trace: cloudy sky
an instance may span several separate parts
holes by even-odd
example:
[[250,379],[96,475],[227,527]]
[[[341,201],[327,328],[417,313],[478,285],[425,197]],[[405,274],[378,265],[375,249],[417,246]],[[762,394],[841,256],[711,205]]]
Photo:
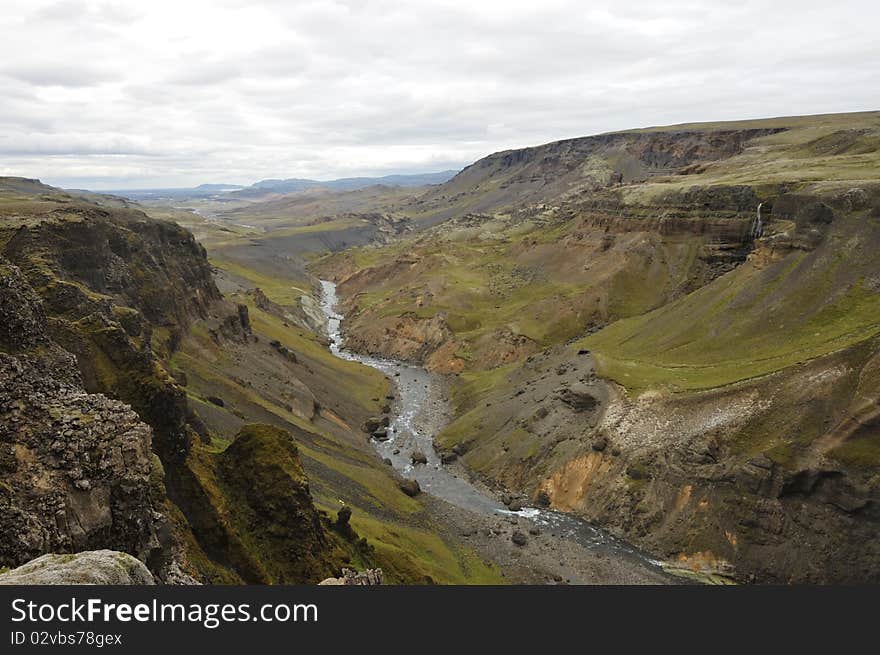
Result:
[[400,1],[192,0],[79,1],[3,0],[0,16],[0,175],[25,175],[63,186],[100,189],[191,185],[206,182],[250,183],[264,177],[335,177],[439,170],[459,167],[493,151],[610,130],[689,121],[880,109],[880,5],[875,1],[751,1],[423,0]]

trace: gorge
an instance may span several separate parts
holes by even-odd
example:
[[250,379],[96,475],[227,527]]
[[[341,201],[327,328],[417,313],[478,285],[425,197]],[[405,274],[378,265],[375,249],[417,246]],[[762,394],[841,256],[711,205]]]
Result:
[[[421,490],[473,515],[479,527],[472,536],[493,532],[499,517],[510,517],[511,524],[520,529],[516,538],[522,546],[527,542],[526,531],[534,536],[543,534],[550,539],[549,550],[558,551],[557,539],[567,541],[568,562],[561,561],[553,575],[559,579],[578,584],[595,583],[583,569],[581,560],[591,560],[594,552],[620,562],[613,567],[634,570],[621,579],[609,578],[603,581],[611,583],[638,580],[657,584],[673,580],[662,575],[663,567],[660,562],[615,539],[583,520],[548,508],[524,507],[514,498],[506,505],[488,489],[471,483],[450,467],[456,459],[436,454],[433,436],[446,427],[451,415],[446,388],[447,381],[417,365],[352,353],[344,349],[341,325],[344,317],[336,312],[337,300],[334,283],[322,279],[322,308],[327,316],[331,351],[339,357],[354,360],[381,371],[393,381],[394,396],[389,396],[391,415],[386,434],[374,435],[372,440],[377,452],[406,478],[417,481]],[[537,560],[548,558],[531,550],[524,551],[522,559],[535,558],[535,562],[526,565],[536,570],[548,564]],[[504,496],[512,498],[508,491]]]
[[380,569],[391,584],[606,583],[876,583],[880,574],[880,423],[880,112],[654,127],[578,138],[488,155],[439,184],[280,191],[142,199],[64,190],[23,178],[0,178],[0,471],[0,566],[14,568],[43,556],[119,551],[139,559],[158,583],[312,583],[352,570]]

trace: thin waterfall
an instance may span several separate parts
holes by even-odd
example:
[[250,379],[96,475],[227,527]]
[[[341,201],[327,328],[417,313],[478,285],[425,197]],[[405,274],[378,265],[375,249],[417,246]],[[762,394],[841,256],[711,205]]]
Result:
[[764,203],[760,202],[757,208],[757,214],[752,226],[750,233],[751,240],[757,239],[762,237],[764,232],[764,224],[761,211]]

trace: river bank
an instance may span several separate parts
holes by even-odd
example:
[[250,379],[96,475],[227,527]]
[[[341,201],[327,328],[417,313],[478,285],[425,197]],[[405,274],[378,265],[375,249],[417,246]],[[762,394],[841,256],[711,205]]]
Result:
[[[389,399],[391,409],[387,440],[372,440],[378,455],[396,469],[401,476],[418,481],[426,501],[458,531],[461,538],[485,558],[495,563],[510,581],[516,583],[627,584],[667,584],[675,581],[655,560],[581,520],[552,510],[529,507],[513,512],[506,508],[495,494],[456,465],[443,465],[433,446],[433,438],[450,420],[451,413],[445,379],[416,365],[350,352],[343,348],[341,326],[343,318],[336,310],[337,302],[335,284],[322,280],[322,309],[327,317],[331,353],[339,357],[359,362],[382,371],[393,381],[395,391]],[[413,463],[413,453],[424,454],[425,463]]]

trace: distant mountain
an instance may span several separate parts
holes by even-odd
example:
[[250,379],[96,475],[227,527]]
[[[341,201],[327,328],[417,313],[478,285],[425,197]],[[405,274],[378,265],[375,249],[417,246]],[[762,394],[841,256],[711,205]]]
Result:
[[390,175],[379,177],[353,177],[324,181],[298,178],[278,179],[264,179],[249,186],[212,183],[186,188],[124,189],[100,192],[124,197],[135,201],[148,200],[178,200],[214,198],[218,196],[237,198],[255,198],[273,194],[282,194],[293,193],[315,189],[325,189],[335,191],[353,191],[376,185],[411,187],[442,184],[455,176],[459,172],[453,169],[439,172],[407,175]]
[[245,188],[241,185],[213,183],[214,184],[202,184],[196,187],[184,188],[129,189],[124,189],[100,192],[121,196],[134,200],[158,200],[165,199],[176,200],[210,198]]
[[213,192],[213,193],[230,191],[243,188],[243,185],[221,184],[213,184],[209,183],[207,184],[202,184],[194,188],[195,191]]
[[379,177],[358,177],[346,178],[324,181],[298,178],[280,179],[267,179],[259,181],[249,187],[231,193],[237,197],[256,197],[265,195],[269,193],[294,193],[319,188],[337,191],[352,191],[376,185],[411,187],[439,184],[445,183],[459,172],[452,169],[440,172],[406,175],[390,175]]

